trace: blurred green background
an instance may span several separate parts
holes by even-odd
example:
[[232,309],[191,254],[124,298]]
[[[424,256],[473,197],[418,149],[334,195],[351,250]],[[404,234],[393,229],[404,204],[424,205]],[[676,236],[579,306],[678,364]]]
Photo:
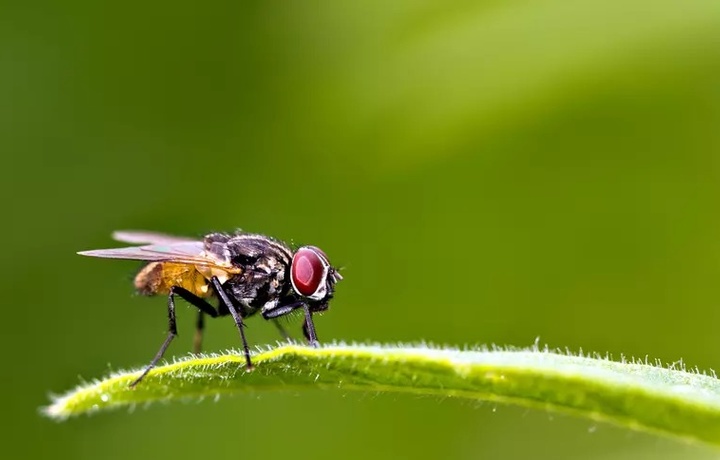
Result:
[[[109,235],[113,229],[136,228],[190,235],[239,227],[321,247],[346,271],[330,311],[316,322],[321,340],[529,345],[537,338],[552,346],[685,362],[702,369],[720,368],[720,206],[720,2],[685,0],[428,1],[132,2],[10,2],[0,8],[0,183],[5,211],[0,233],[5,244],[0,284],[3,301],[3,452],[25,458],[89,459],[190,458],[444,458],[631,459],[711,458],[712,450],[568,417],[491,404],[406,396],[323,392],[259,394],[117,412],[53,423],[36,413],[49,396],[114,369],[146,364],[166,334],[165,300],[134,297],[130,280],[138,264],[87,259],[74,255],[79,250],[112,246]],[[219,350],[240,345],[231,320],[209,322],[206,349]],[[179,312],[180,336],[168,356],[189,352],[195,313],[183,306]],[[272,325],[254,317],[248,333],[253,344],[273,343],[278,337]]]

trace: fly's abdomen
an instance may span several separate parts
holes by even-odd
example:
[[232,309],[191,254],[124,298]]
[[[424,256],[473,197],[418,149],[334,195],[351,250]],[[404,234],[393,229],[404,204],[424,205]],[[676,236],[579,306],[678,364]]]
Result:
[[171,262],[152,262],[143,267],[135,277],[134,284],[139,293],[143,295],[169,294],[170,290],[173,286],[181,287],[202,298],[208,297],[210,292],[207,280],[193,265],[173,263]]

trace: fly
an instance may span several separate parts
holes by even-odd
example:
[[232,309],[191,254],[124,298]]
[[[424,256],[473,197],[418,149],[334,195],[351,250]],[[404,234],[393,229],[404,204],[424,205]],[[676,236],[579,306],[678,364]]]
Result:
[[[294,250],[284,242],[264,235],[237,231],[233,233],[210,233],[200,240],[141,231],[120,231],[113,233],[114,240],[137,245],[123,248],[82,251],[80,255],[104,258],[137,260],[146,262],[134,279],[135,288],[142,295],[166,295],[169,321],[168,334],[155,356],[139,377],[130,384],[136,386],[160,360],[177,333],[175,310],[175,296],[180,297],[198,309],[194,347],[195,354],[200,352],[205,315],[212,317],[232,316],[241,337],[247,369],[253,368],[244,328],[244,319],[259,313],[267,320],[274,320],[297,310],[304,311],[303,334],[312,346],[319,346],[312,314],[327,310],[334,293],[335,285],[342,277],[330,263],[324,252],[315,246],[302,246]],[[286,339],[287,334],[277,321],[273,321]]]

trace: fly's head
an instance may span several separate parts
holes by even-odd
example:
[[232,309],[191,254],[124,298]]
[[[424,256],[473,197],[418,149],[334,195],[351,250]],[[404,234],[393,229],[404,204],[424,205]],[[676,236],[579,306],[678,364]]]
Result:
[[298,296],[307,300],[311,310],[316,311],[326,310],[334,292],[335,284],[343,278],[336,269],[332,267],[325,253],[315,246],[302,246],[293,255],[290,268],[290,278],[293,289]]

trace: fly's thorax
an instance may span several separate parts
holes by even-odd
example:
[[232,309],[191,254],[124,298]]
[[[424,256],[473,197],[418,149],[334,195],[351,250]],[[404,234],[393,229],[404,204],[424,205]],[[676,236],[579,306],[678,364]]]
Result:
[[256,268],[249,268],[241,274],[234,275],[224,284],[227,288],[238,301],[247,309],[254,312],[268,305],[277,304],[278,300],[287,293],[290,284],[286,282],[286,269],[268,271]]
[[226,239],[218,236],[213,237],[216,252],[222,244],[230,265],[234,270],[224,284],[246,311],[254,312],[266,305],[276,304],[279,297],[286,290],[288,269],[293,252],[284,243],[264,235],[239,232]]
[[246,266],[253,266],[257,264],[269,266],[271,270],[280,265],[284,266],[289,264],[292,257],[292,252],[288,246],[281,242],[267,236],[258,234],[241,233],[235,235],[227,241],[226,246],[227,252],[233,265]]

